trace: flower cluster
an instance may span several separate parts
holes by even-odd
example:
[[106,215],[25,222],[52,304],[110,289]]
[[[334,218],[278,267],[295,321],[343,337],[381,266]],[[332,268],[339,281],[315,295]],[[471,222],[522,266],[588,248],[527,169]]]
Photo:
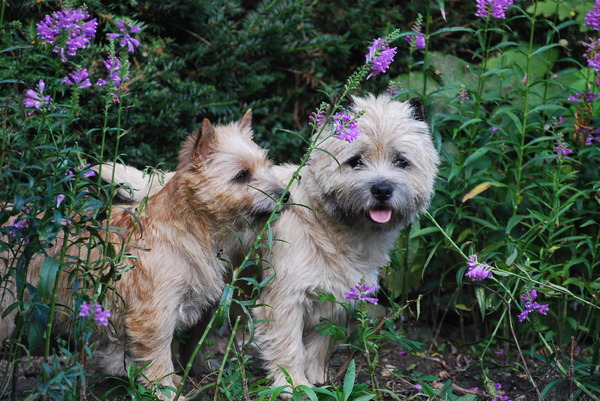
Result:
[[464,275],[468,277],[472,280],[480,281],[492,277],[492,269],[486,262],[480,263],[477,260],[477,255],[470,255],[466,265],[470,268]]
[[367,77],[375,76],[386,72],[395,57],[397,48],[390,48],[386,42],[380,38],[374,40],[373,44],[368,47],[368,52],[365,56],[367,62],[370,62],[372,71]]
[[92,169],[90,168],[91,164],[89,163],[84,164],[86,165],[82,165],[75,168],[75,172],[71,171],[73,170],[68,170],[66,174],[67,178],[67,181],[74,181],[75,179],[75,175],[81,173],[80,176],[83,177],[88,178],[92,177],[96,175],[96,172]]
[[[46,16],[37,25],[37,34],[48,43],[56,45],[53,51],[60,54],[62,61],[67,61],[66,56],[75,56],[78,50],[86,48],[95,36],[98,24],[96,19],[84,21],[91,16],[85,10],[62,10]],[[113,54],[103,63],[107,70],[106,79],[97,79],[96,86],[103,86],[111,83],[118,89],[122,89],[121,84],[129,79],[127,76],[128,62],[123,62]],[[114,39],[121,38],[120,43],[121,47],[127,47],[128,52],[133,52],[140,44],[139,40],[131,36],[142,29],[137,25],[132,27],[124,22],[117,22],[120,32],[107,34],[109,38]],[[26,91],[25,106],[41,110],[52,101],[51,97],[43,95],[45,82],[40,79],[37,91],[31,89]],[[81,89],[91,87],[92,83],[87,69],[83,68],[72,72],[62,79],[62,83]],[[114,102],[118,103],[120,99],[116,93],[111,93]],[[59,44],[64,42],[64,48]],[[33,109],[29,114],[33,113]]]
[[396,97],[399,93],[400,89],[396,83],[397,82],[391,81],[390,82],[386,90],[386,95],[392,98]]
[[410,44],[411,50],[417,49],[418,50],[424,50],[426,46],[426,38],[422,32],[423,16],[419,13],[412,28],[412,31],[415,32],[415,35],[409,35],[405,37],[406,42]]
[[361,131],[358,125],[357,121],[354,117],[347,113],[342,112],[338,112],[332,116],[333,120],[334,130],[336,138],[344,140],[350,143],[352,142],[360,135]]
[[[44,109],[44,106],[48,106],[52,103],[52,99],[50,95],[44,95],[46,84],[44,80],[38,80],[37,91],[32,89],[28,89],[25,94],[25,98],[24,103],[26,107],[34,108],[40,110]],[[33,110],[28,113],[30,116],[33,112]]]
[[537,312],[541,314],[546,315],[549,309],[549,305],[547,304],[542,305],[534,301],[537,297],[537,291],[533,288],[529,293],[521,296],[521,299],[525,301],[525,308],[523,312],[517,316],[520,323],[526,319],[527,319],[528,315],[533,312]]
[[55,53],[59,53],[63,62],[67,61],[66,55],[71,56],[75,56],[78,50],[86,48],[95,36],[98,23],[96,19],[84,21],[91,16],[85,10],[64,10],[55,12],[51,15],[46,15],[44,19],[37,24],[37,34],[48,43],[53,44],[57,42],[62,33],[66,37],[64,46],[56,45],[53,50]]
[[81,317],[88,317],[92,314],[95,322],[108,327],[109,321],[109,317],[111,316],[111,312],[109,309],[105,309],[99,304],[89,304],[84,301],[81,305],[79,315]]
[[496,392],[494,395],[493,401],[512,401],[509,397],[505,395],[506,393],[502,388],[502,387],[501,383],[494,383],[494,390],[495,388]]
[[558,144],[555,148],[555,149],[557,153],[556,158],[569,159],[568,155],[572,153],[573,151],[569,148],[567,143],[566,143],[562,137],[561,137],[556,140]]
[[[30,221],[26,218],[21,218],[15,222],[11,226],[7,227],[9,228],[9,233],[10,237],[15,238],[20,237],[21,233],[22,230],[28,227]],[[28,239],[25,239],[24,243],[28,243]]]
[[315,126],[313,127],[318,128],[320,127],[324,124],[326,120],[326,116],[324,114],[316,112],[312,112],[310,116],[309,117],[309,121],[308,125]]
[[369,297],[366,295],[373,293],[377,291],[377,286],[373,285],[372,287],[362,283],[352,288],[349,292],[344,292],[344,297],[347,299],[355,299],[359,301],[365,301],[377,305],[378,303],[378,299],[373,297]]
[[81,89],[89,87],[92,85],[89,76],[87,69],[81,69],[83,70],[76,71],[69,73],[67,77],[64,78],[62,82],[68,85],[74,85]]
[[575,95],[571,95],[568,97],[568,101],[575,102],[580,102],[582,101],[586,103],[592,103],[599,95],[599,94],[591,92],[592,91],[588,91],[584,92],[576,93]]
[[465,101],[470,99],[468,92],[464,86],[462,86],[457,95],[458,100],[459,98],[459,103],[462,105]]
[[510,6],[514,4],[513,0],[477,0],[476,4],[477,10],[475,16],[483,18],[489,17],[490,13],[492,17],[498,19],[504,19],[506,16],[506,12]]
[[492,273],[491,268],[487,263],[483,262],[484,263],[479,263],[476,254],[474,254],[469,257],[468,263],[467,261],[468,270],[465,276],[477,281],[483,280],[492,277]]
[[596,31],[600,30],[600,0],[596,0],[595,4],[592,9],[586,14],[585,18],[584,25],[587,26],[591,27],[592,30],[596,30]]
[[120,43],[120,47],[127,47],[129,53],[133,53],[136,47],[140,46],[140,42],[138,39],[131,37],[131,34],[139,32],[141,29],[138,25],[131,27],[124,22],[120,21],[116,23],[119,28],[120,34],[116,33],[110,33],[106,35],[111,39],[116,39],[121,38]]
[[600,136],[595,136],[592,134],[600,134],[600,128],[599,128],[594,131],[586,136],[585,144],[586,146],[590,146],[594,143],[592,142],[600,142]]
[[122,64],[120,59],[116,57],[111,57],[103,62],[104,65],[107,70],[107,74],[106,79],[100,79],[96,82],[98,86],[103,86],[109,83],[119,86],[123,81],[127,81],[129,78],[125,76],[123,78],[120,74]]
[[590,43],[582,42],[582,45],[587,49],[583,56],[587,61],[588,66],[592,68],[597,72],[600,72],[600,39],[595,39],[589,38]]

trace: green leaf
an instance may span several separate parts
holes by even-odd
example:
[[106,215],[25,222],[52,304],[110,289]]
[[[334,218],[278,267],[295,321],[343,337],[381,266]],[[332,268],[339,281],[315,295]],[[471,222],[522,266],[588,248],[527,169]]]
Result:
[[344,378],[343,387],[344,397],[344,401],[348,400],[352,392],[353,386],[354,388],[355,378],[356,368],[354,358],[350,363],[347,370]]
[[229,312],[231,305],[234,293],[235,293],[235,288],[232,284],[228,283],[225,287],[223,291],[219,306],[215,314],[215,325],[218,329],[222,327],[226,319],[229,315]]
[[476,287],[475,290],[475,294],[480,308],[481,316],[482,314],[482,319],[483,321],[485,317],[486,305],[486,297],[484,288],[480,287]]
[[54,285],[60,265],[58,261],[52,257],[46,257],[43,261],[40,270],[40,276],[38,286],[38,291],[39,295],[42,300],[49,300],[53,291]]

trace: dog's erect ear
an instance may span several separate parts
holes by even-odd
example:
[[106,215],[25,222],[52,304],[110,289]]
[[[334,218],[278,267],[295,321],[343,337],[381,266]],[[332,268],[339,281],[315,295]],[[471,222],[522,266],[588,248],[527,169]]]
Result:
[[201,129],[197,136],[196,141],[194,145],[192,157],[194,158],[198,158],[203,161],[207,158],[207,157],[212,151],[213,147],[213,143],[215,140],[215,130],[213,126],[209,120],[205,118],[202,122]]
[[417,120],[426,122],[427,118],[427,116],[426,109],[421,98],[419,97],[415,97],[410,99],[409,98],[408,102],[411,107],[413,111],[413,117]]
[[241,130],[251,130],[252,122],[252,109],[248,109],[244,115],[239,122],[239,126]]

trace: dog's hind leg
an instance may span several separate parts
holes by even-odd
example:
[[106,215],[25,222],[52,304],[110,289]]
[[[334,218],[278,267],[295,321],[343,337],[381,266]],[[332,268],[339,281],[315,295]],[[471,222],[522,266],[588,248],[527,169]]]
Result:
[[[179,377],[174,374],[174,368],[171,351],[171,344],[175,327],[175,319],[157,315],[157,308],[149,304],[147,307],[139,308],[135,312],[131,311],[126,318],[127,336],[128,340],[126,349],[132,359],[140,366],[149,363],[143,372],[142,381],[146,383],[158,383],[163,386],[175,387],[179,382]],[[170,311],[173,315],[176,311]]]

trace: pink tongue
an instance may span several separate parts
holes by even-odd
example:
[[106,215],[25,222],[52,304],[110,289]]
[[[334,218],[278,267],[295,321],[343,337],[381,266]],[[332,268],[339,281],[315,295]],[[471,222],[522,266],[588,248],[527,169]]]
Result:
[[370,210],[369,212],[370,218],[374,221],[378,223],[384,223],[388,222],[391,218],[392,212],[391,210]]

